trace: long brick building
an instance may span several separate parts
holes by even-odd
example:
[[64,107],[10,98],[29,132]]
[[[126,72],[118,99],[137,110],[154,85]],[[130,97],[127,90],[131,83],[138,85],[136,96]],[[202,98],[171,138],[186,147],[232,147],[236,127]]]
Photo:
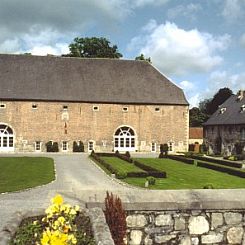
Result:
[[182,90],[175,85],[157,70],[149,62],[112,59],[90,59],[55,57],[45,57],[22,55],[9,55],[1,54],[0,59],[0,152],[23,152],[46,151],[46,142],[58,142],[59,151],[68,152],[73,151],[73,143],[79,141],[83,142],[85,151],[122,151],[159,151],[160,143],[168,143],[171,151],[185,151],[188,147],[188,104]]

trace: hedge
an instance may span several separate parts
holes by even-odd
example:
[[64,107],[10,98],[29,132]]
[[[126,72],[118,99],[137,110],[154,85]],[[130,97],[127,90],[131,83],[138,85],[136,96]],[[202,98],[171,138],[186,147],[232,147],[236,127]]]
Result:
[[206,168],[214,170],[225,173],[236,176],[243,178],[245,178],[245,172],[240,171],[235,169],[232,169],[228,167],[225,167],[217,165],[210,163],[202,162],[198,161],[197,164],[197,166]]
[[192,159],[187,159],[186,157],[174,155],[168,155],[168,159],[169,157],[170,159],[180,161],[187,164],[194,164],[194,160]]
[[142,163],[135,160],[133,162],[135,166],[136,166],[147,172],[150,175],[148,176],[152,176],[158,178],[165,178],[167,177],[166,172],[160,171],[152,167],[146,165]]
[[205,161],[218,164],[231,167],[238,168],[242,168],[242,164],[241,163],[233,162],[225,160],[219,159],[215,159],[207,157],[197,156],[194,155],[190,157],[192,158]]

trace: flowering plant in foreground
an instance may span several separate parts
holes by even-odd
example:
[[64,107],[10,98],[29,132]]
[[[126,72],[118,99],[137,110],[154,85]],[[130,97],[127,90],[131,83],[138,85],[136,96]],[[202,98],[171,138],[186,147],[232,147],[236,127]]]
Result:
[[[75,232],[78,231],[74,221],[79,211],[79,207],[77,205],[73,207],[68,204],[63,204],[63,199],[61,195],[57,195],[51,199],[52,203],[45,211],[46,215],[41,221],[46,225],[41,237],[41,245],[68,245],[77,244],[77,240],[75,236]],[[36,222],[38,221],[33,221]]]

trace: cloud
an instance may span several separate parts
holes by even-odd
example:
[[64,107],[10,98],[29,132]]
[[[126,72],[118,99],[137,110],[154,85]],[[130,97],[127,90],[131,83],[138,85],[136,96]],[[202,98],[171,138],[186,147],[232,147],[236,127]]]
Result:
[[245,72],[239,73],[235,73],[233,74],[226,71],[221,70],[217,70],[217,71],[212,72],[209,77],[207,83],[207,89],[204,93],[204,98],[212,97],[214,94],[216,92],[221,88],[227,87],[234,91],[233,92],[233,93],[237,93],[240,89],[245,90],[245,82],[244,84],[245,78]]
[[176,7],[168,9],[167,14],[168,18],[171,19],[175,19],[177,17],[181,16],[189,18],[194,19],[197,17],[195,16],[198,11],[202,10],[202,6],[199,4],[195,4],[191,3],[187,5],[177,5]]
[[166,4],[166,3],[170,1],[168,0],[133,0],[128,2],[132,2],[133,6],[138,7],[142,7],[146,5],[149,5],[158,6]]
[[188,81],[184,80],[185,81],[180,82],[180,87],[185,90],[189,90],[189,91],[194,89],[195,88],[194,84]]
[[245,0],[225,0],[224,3],[222,14],[224,18],[225,18],[227,22],[233,22],[238,20],[244,17],[245,11],[244,13],[245,4]]
[[[230,36],[226,34],[222,36],[214,36],[208,33],[199,32],[197,29],[187,30],[182,29],[173,23],[167,22],[164,24],[156,24],[154,28],[150,30],[149,28],[143,29],[142,34],[133,38],[128,46],[129,50],[135,49],[140,51],[137,53],[143,53],[146,57],[151,57],[153,64],[157,67],[164,73],[168,75],[181,75],[191,73],[207,72],[211,70],[222,62],[223,58],[217,52],[224,50],[228,47],[230,40]],[[152,19],[146,26],[149,26],[149,23],[153,23]]]

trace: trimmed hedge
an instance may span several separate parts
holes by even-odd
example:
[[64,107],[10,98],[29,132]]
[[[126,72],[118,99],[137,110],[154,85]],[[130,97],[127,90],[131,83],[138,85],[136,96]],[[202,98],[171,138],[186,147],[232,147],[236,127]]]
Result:
[[234,169],[227,167],[217,165],[210,163],[202,162],[198,161],[197,164],[197,166],[206,168],[214,170],[225,173],[236,176],[243,178],[245,178],[245,172],[244,172]]
[[139,167],[140,168],[148,173],[148,176],[152,176],[158,178],[165,178],[167,177],[166,172],[160,171],[152,167],[146,165],[138,161],[134,160],[133,162],[135,166]]
[[219,159],[215,159],[201,156],[196,156],[194,155],[190,157],[196,159],[209,162],[218,164],[231,167],[238,168],[242,168],[242,164],[241,163],[233,162],[225,160]]
[[149,176],[149,173],[147,172],[128,172],[127,175],[127,177],[133,177],[140,178],[144,178]]
[[194,164],[194,160],[192,159],[187,159],[187,158],[183,156],[173,155],[168,155],[168,159],[169,157],[170,159],[180,161],[187,164],[192,164],[193,165]]

